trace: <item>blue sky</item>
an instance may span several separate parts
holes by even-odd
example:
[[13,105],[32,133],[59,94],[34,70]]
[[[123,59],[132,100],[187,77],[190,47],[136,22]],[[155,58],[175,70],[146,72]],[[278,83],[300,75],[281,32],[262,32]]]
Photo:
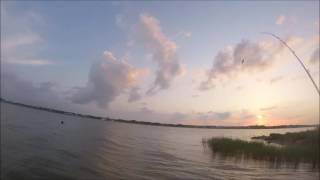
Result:
[[[247,124],[316,123],[319,118],[317,97],[312,86],[302,70],[289,53],[284,51],[271,59],[273,65],[264,64],[264,58],[279,49],[275,40],[258,32],[266,31],[275,33],[291,42],[303,58],[317,80],[319,76],[318,60],[309,64],[309,60],[319,46],[319,1],[274,1],[252,2],[248,1],[184,2],[179,1],[129,2],[82,1],[76,2],[68,1],[48,2],[50,1],[10,2],[1,2],[1,37],[2,51],[1,63],[3,72],[13,74],[30,84],[30,89],[35,88],[34,92],[39,91],[39,84],[46,82],[54,83],[47,91],[55,90],[53,96],[58,96],[61,101],[53,104],[59,108],[59,104],[67,104],[72,110],[124,118],[135,118],[147,121],[162,121],[197,124]],[[261,59],[254,58],[248,60],[249,66],[243,70],[232,70],[223,63],[229,59],[219,61],[215,56],[227,49],[234,51],[238,44],[240,48],[258,47],[262,49]],[[294,103],[305,103],[307,107],[296,115],[292,115]],[[210,78],[210,89],[199,90],[199,85]],[[18,94],[9,94],[2,95],[29,103],[29,99],[18,99]],[[125,63],[104,64],[103,58],[120,61]],[[285,94],[289,88],[300,88],[298,93],[289,95]],[[40,99],[31,103],[53,106],[50,102]],[[256,94],[255,102],[247,103],[244,97]],[[274,107],[274,112],[260,112],[267,107]],[[135,93],[136,100],[128,102],[130,94]],[[233,57],[230,67],[239,68]],[[9,83],[14,80],[1,80],[8,83],[7,87],[15,87]],[[242,56],[251,51],[243,49]],[[291,116],[301,117],[290,121]],[[219,115],[231,114],[221,119]],[[270,54],[264,54],[264,50],[270,50]],[[170,55],[167,59],[160,59],[166,55]],[[149,89],[153,94],[145,95]],[[147,109],[150,116],[144,114]],[[121,70],[115,71],[118,65]],[[163,80],[156,82],[157,77]],[[211,70],[211,76],[206,73]],[[242,40],[249,41],[241,44]],[[104,77],[107,73],[110,77]],[[275,91],[279,93],[269,93]]]

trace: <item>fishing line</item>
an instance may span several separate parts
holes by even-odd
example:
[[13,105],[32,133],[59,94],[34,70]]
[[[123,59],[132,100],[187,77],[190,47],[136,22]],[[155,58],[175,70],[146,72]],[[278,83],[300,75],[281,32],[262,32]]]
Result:
[[270,35],[276,38],[277,39],[289,49],[299,62],[300,64],[303,68],[309,77],[313,84],[315,88],[319,95],[320,97],[320,91],[315,82],[310,73],[302,61],[296,54],[294,50],[283,40],[278,36],[277,36],[274,34],[267,32],[261,32],[261,33]]

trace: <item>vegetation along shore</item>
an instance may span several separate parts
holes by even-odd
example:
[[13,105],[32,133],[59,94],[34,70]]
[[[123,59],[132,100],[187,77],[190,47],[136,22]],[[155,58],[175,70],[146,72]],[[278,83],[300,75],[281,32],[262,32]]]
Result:
[[[319,167],[319,126],[316,129],[299,132],[290,133],[282,134],[277,134],[273,133],[268,136],[262,136],[252,137],[253,141],[247,141],[222,137],[216,137],[208,139],[204,139],[203,142],[206,145],[211,149],[212,153],[216,153],[220,154],[224,156],[242,156],[254,159],[261,160],[266,160],[274,162],[292,162],[296,164],[302,162],[311,163],[313,167]],[[255,141],[256,140],[262,140],[267,143]],[[279,144],[277,145],[279,146],[270,144],[269,143]]]

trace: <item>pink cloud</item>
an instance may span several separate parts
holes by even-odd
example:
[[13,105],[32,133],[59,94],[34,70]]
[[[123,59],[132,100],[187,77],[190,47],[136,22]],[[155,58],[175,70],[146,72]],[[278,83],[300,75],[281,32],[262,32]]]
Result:
[[174,78],[182,74],[183,70],[183,67],[179,61],[179,58],[177,52],[177,46],[175,42],[171,40],[163,33],[158,20],[154,17],[143,13],[140,17],[140,22],[139,31],[143,42],[145,47],[149,50],[151,50],[152,57],[153,61],[157,64],[158,68],[156,74],[156,78],[151,88],[147,92],[147,94],[153,94],[162,89],[166,89],[170,87],[170,85]]
[[100,108],[107,108],[109,104],[118,96],[126,90],[136,86],[139,78],[145,74],[145,70],[137,68],[131,65],[125,61],[117,59],[110,51],[104,51],[104,58],[98,62],[93,64],[90,71],[88,81],[85,87],[78,87],[76,91],[72,96],[71,99],[74,103],[81,104],[85,104],[93,102]]

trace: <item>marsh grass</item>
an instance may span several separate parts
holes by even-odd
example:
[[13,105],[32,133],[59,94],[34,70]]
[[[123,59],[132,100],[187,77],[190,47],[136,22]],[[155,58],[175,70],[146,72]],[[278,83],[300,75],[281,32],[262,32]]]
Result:
[[217,153],[223,156],[241,157],[250,158],[256,160],[266,160],[271,162],[282,163],[291,162],[289,163],[299,164],[300,162],[311,163],[313,168],[319,167],[319,129],[315,130],[295,133],[280,134],[264,137],[259,139],[269,139],[269,142],[276,142],[284,146],[276,146],[264,143],[263,142],[247,141],[222,137],[216,137],[208,139],[203,139],[202,143],[210,148],[213,154]]

